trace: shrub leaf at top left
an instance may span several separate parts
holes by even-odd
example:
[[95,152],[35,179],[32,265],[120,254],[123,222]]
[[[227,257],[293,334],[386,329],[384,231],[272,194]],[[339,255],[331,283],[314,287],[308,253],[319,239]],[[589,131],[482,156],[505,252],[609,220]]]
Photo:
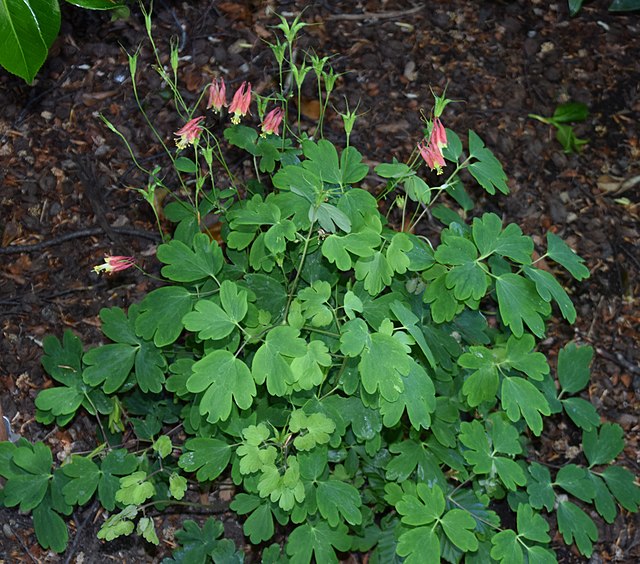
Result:
[[0,64],[10,72],[19,76],[30,84],[47,57],[49,48],[58,34],[61,20],[58,0],[1,0],[0,5],[0,36],[2,40],[0,50]]

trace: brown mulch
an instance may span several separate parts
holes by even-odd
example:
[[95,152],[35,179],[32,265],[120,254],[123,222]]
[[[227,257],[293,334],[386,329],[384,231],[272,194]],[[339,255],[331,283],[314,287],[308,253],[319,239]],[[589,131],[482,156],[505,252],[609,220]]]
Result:
[[[467,2],[463,0],[424,3],[399,0],[249,2],[198,0],[190,3],[156,2],[155,33],[158,45],[167,53],[170,36],[177,36],[181,48],[182,80],[188,99],[194,100],[214,74],[223,75],[232,88],[249,79],[257,91],[268,91],[277,70],[265,41],[270,38],[274,6],[284,15],[297,14],[305,5],[302,47],[332,57],[333,66],[343,74],[334,102],[339,109],[358,106],[359,117],[351,141],[371,163],[407,158],[423,132],[420,111],[431,109],[430,86],[439,93],[448,82],[448,97],[461,102],[446,107],[444,124],[463,136],[469,128],[477,132],[503,163],[512,194],[488,199],[475,190],[476,211],[495,211],[543,244],[546,230],[557,232],[585,258],[592,277],[578,284],[560,272],[572,295],[579,317],[574,328],[555,318],[543,346],[553,362],[558,349],[571,339],[596,347],[589,396],[604,420],[621,424],[628,443],[619,462],[638,474],[640,366],[639,328],[640,254],[639,236],[640,194],[640,20],[637,14],[615,15],[607,12],[608,1],[589,1],[573,20],[564,1]],[[102,279],[90,271],[107,254],[136,254],[153,272],[156,237],[152,212],[135,190],[147,181],[133,166],[125,148],[98,118],[102,113],[126,135],[135,154],[150,168],[162,162],[162,151],[145,125],[133,99],[125,50],[132,54],[144,37],[143,19],[135,9],[130,19],[110,22],[108,14],[80,10],[63,4],[63,29],[33,86],[0,71],[0,405],[16,432],[33,441],[44,440],[60,458],[89,437],[90,429],[78,423],[65,430],[42,427],[34,421],[34,397],[49,382],[40,365],[42,337],[71,329],[88,345],[100,342],[98,312],[102,307],[127,306],[142,297],[153,285],[137,271]],[[58,556],[38,548],[28,516],[1,509],[0,558],[10,562],[157,561],[169,544],[152,553],[130,538],[103,545],[94,538],[101,519],[91,504],[73,514],[69,551]],[[592,562],[634,562],[640,560],[640,534],[635,516],[622,513],[611,526],[597,518],[600,536]],[[591,115],[576,131],[590,141],[580,155],[564,155],[550,127],[526,117],[530,113],[551,115],[557,105],[569,100],[587,103]],[[141,50],[137,84],[146,109],[169,142],[180,123],[166,97],[147,48]],[[540,458],[564,461],[575,455],[581,434],[560,419],[556,428],[549,427],[540,444]],[[311,121],[316,111],[311,88],[301,110]],[[328,124],[333,139],[341,139],[341,117],[333,115]],[[586,561],[569,548],[558,553],[564,562]],[[26,253],[7,253],[12,245],[40,245]],[[229,534],[241,536],[236,522],[228,521]]]

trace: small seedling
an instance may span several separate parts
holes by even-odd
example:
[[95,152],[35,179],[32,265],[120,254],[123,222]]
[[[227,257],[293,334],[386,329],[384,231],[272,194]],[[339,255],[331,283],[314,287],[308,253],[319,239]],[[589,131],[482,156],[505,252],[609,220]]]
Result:
[[565,153],[576,153],[580,152],[582,146],[588,143],[589,139],[581,139],[576,136],[571,123],[585,121],[589,114],[588,109],[586,105],[578,102],[570,102],[557,106],[552,117],[545,117],[535,114],[530,114],[527,116],[547,124],[552,125],[557,128],[556,137],[563,147]]

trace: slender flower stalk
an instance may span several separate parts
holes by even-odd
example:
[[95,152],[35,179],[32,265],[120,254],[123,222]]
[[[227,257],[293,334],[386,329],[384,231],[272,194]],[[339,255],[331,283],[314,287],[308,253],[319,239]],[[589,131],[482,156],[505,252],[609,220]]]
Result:
[[203,126],[199,125],[201,121],[205,119],[204,116],[200,116],[189,121],[180,129],[174,133],[177,135],[176,142],[178,149],[183,149],[188,145],[194,145],[199,138],[203,130]]
[[251,84],[244,81],[235,93],[229,108],[229,112],[233,114],[231,121],[234,124],[238,124],[243,116],[244,116],[248,113],[251,100]]
[[265,117],[261,126],[262,130],[262,136],[266,136],[268,134],[273,134],[278,135],[280,125],[283,119],[284,111],[279,107],[274,109],[267,113]]
[[226,86],[224,80],[220,78],[214,79],[209,87],[209,94],[207,106],[207,109],[214,108],[215,111],[220,112],[222,108],[227,105],[226,98]]
[[128,256],[112,256],[106,255],[104,261],[104,263],[93,267],[93,271],[98,274],[102,272],[109,274],[127,269],[135,266],[135,258]]

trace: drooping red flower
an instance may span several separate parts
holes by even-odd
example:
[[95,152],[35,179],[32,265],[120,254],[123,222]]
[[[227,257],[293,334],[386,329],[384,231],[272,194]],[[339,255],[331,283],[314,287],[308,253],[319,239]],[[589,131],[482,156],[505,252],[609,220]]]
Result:
[[177,148],[182,149],[190,144],[194,144],[199,138],[203,130],[203,126],[199,125],[201,121],[205,119],[203,115],[199,117],[194,118],[187,122],[182,128],[175,132],[178,137],[176,140]]
[[279,134],[279,128],[282,121],[284,113],[282,109],[279,107],[274,109],[267,113],[263,121],[262,126],[262,131],[263,135],[270,134]]
[[418,148],[422,157],[431,170],[436,170],[437,174],[442,174],[442,168],[446,165],[442,151],[442,148],[447,147],[447,141],[446,132],[439,118],[435,118],[432,127],[430,136],[427,144],[424,141],[418,144]]
[[233,114],[231,121],[235,124],[239,123],[242,117],[248,113],[251,100],[251,84],[244,81],[234,94],[232,101],[229,107],[229,112]]
[[93,267],[93,271],[98,274],[104,271],[109,274],[127,269],[135,265],[135,258],[128,256],[112,256],[106,255],[104,261],[104,263]]
[[441,150],[436,143],[428,142],[428,144],[422,143],[418,144],[418,148],[422,157],[431,170],[436,170],[438,175],[442,173],[442,169],[446,164]]
[[439,118],[436,118],[434,121],[431,133],[430,142],[435,144],[441,149],[447,147],[447,142],[446,131]]
[[221,77],[216,79],[213,79],[209,88],[209,96],[208,98],[207,109],[213,108],[219,112],[226,104],[226,86],[224,81]]

